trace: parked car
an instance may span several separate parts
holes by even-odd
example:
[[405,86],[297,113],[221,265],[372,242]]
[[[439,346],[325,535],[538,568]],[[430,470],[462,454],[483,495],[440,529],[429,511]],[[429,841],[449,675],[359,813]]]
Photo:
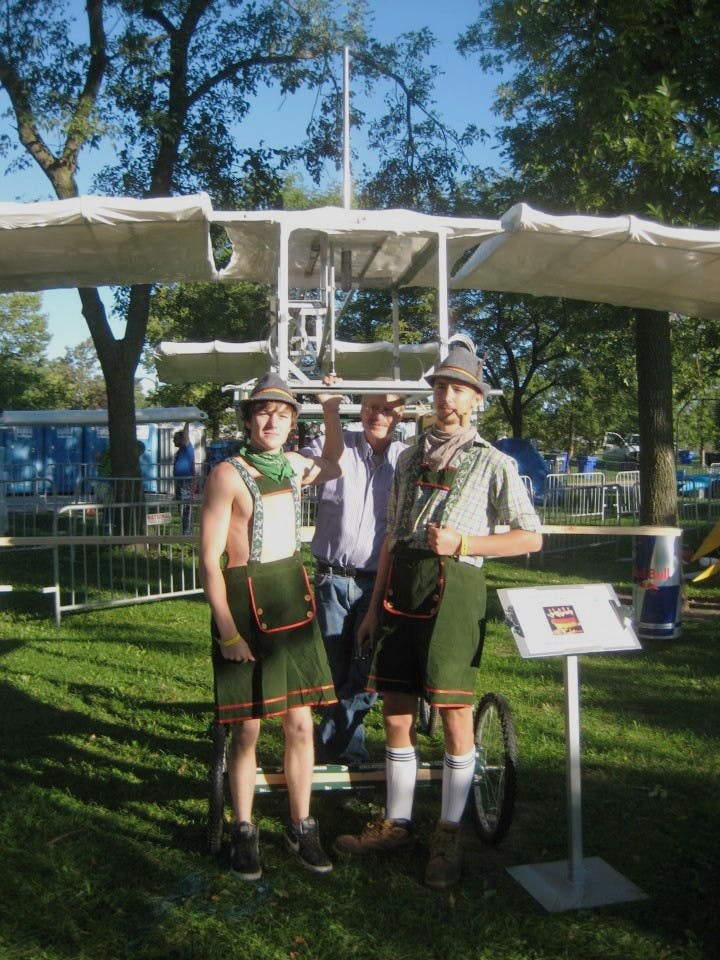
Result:
[[639,455],[639,434],[635,433],[628,434],[624,437],[618,433],[611,431],[605,433],[603,441],[602,458],[606,461],[637,462]]

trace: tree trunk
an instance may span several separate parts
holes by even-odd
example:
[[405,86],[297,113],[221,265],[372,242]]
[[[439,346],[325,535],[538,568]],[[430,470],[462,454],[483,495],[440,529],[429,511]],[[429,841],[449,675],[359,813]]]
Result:
[[523,419],[523,399],[519,387],[516,387],[513,392],[512,409],[512,417],[511,422],[512,436],[515,438],[522,438],[524,426]]
[[[135,375],[146,330],[151,286],[136,286],[131,288],[125,336],[116,341],[108,324],[104,306],[96,288],[79,288],[83,313],[91,333],[105,380],[107,390],[111,469],[113,477],[140,478],[139,455],[136,436]],[[139,483],[130,485],[123,499],[135,499],[139,491]]]
[[678,525],[677,497],[673,433],[672,392],[672,367],[669,317],[665,313],[640,309],[636,315],[636,367],[637,371],[640,447],[641,523],[651,525]]

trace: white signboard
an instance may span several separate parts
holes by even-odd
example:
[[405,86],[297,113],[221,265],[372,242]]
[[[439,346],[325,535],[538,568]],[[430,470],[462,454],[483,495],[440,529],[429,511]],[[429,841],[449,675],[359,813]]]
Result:
[[640,644],[633,630],[629,611],[623,610],[612,586],[608,584],[582,584],[527,588],[498,589],[498,595],[521,656],[527,658],[609,652],[640,649]]

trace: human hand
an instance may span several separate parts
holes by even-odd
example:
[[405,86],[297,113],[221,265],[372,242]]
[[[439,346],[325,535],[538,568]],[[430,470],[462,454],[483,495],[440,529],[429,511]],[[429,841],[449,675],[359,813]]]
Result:
[[[326,402],[333,400],[337,401],[338,406],[343,397],[337,393],[332,393],[318,392],[317,397],[319,403],[324,406]],[[341,378],[334,374],[327,374],[323,376],[323,384],[326,386],[333,386],[341,382]]]
[[461,533],[453,528],[449,527],[440,527],[436,522],[430,522],[427,527],[427,539],[429,548],[438,555],[443,556],[451,556],[456,554],[460,548],[462,537]]
[[218,640],[223,658],[237,662],[254,662],[255,659],[246,640],[238,633],[234,637]]
[[374,611],[368,611],[358,627],[356,634],[356,647],[359,655],[367,655],[372,651],[374,644],[374,637],[376,626],[376,617]]

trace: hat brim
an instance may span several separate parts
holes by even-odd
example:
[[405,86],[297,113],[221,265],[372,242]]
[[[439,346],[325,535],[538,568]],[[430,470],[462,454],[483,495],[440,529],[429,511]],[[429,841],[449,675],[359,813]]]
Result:
[[278,402],[283,403],[293,408],[297,415],[299,414],[301,407],[300,403],[293,397],[280,391],[266,390],[262,394],[242,400],[240,406],[244,420],[248,418],[252,405],[267,402]]
[[489,395],[491,391],[491,386],[484,381],[479,381],[475,378],[461,370],[456,369],[449,371],[439,369],[433,373],[425,376],[424,378],[432,387],[435,380],[440,377],[453,381],[459,382],[470,386],[485,397]]

